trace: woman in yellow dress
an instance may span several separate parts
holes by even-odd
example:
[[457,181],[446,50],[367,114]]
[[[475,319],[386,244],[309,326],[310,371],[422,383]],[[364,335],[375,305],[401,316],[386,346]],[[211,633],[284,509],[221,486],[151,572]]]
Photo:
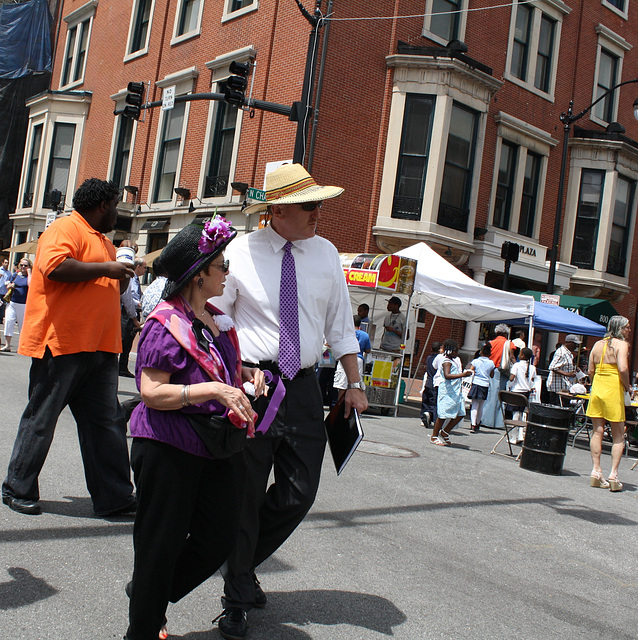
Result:
[[[621,492],[623,485],[618,479],[618,468],[624,449],[625,406],[624,391],[630,391],[630,382],[628,370],[628,345],[626,340],[630,333],[629,319],[622,316],[614,316],[608,322],[607,331],[603,339],[595,343],[590,353],[588,371],[589,376],[592,381],[591,394],[586,413],[592,420],[593,432],[590,442],[590,448],[593,466],[589,485]],[[603,437],[606,421],[610,424],[613,442],[611,452],[612,465],[608,480],[604,478],[600,464]]]

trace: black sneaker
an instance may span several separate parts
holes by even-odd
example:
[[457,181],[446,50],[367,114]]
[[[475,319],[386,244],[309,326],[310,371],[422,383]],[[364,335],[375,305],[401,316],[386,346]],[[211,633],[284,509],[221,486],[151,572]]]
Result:
[[255,588],[255,595],[254,606],[257,608],[264,608],[267,603],[267,597],[260,585],[260,582],[255,574],[253,572],[253,577]]
[[237,607],[231,607],[224,610],[221,616],[218,620],[218,624],[220,635],[227,640],[243,640],[247,634],[247,614],[244,609]]

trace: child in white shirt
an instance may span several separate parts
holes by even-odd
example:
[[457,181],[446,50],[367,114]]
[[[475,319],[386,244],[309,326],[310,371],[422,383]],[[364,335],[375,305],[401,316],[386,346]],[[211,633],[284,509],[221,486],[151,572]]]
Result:
[[[534,388],[536,384],[536,367],[531,362],[533,355],[532,349],[526,348],[522,348],[520,354],[520,360],[511,366],[510,373],[510,391],[522,394],[529,398],[531,392]],[[513,436],[509,439],[511,443],[516,444],[524,439],[524,428],[519,426],[517,438]],[[514,412],[514,419],[521,419],[521,411]]]

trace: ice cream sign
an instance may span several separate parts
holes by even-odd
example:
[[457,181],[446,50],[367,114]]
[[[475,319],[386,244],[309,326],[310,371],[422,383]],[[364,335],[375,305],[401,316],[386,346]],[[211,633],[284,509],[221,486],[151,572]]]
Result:
[[340,254],[342,266],[348,285],[370,288],[378,287],[408,295],[412,293],[416,271],[416,260],[388,254]]

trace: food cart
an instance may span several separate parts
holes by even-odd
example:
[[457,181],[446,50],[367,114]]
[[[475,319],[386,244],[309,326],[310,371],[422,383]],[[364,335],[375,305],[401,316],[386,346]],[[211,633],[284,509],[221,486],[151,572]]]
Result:
[[410,300],[413,292],[417,261],[409,258],[386,254],[340,254],[342,266],[355,308],[359,303],[366,302],[370,307],[370,325],[361,329],[369,333],[373,347],[371,354],[367,355],[364,379],[366,386],[366,395],[370,406],[380,408],[383,412],[396,414],[401,392],[401,381],[405,357],[405,346],[408,329],[407,321],[400,352],[394,353],[381,350],[373,346],[379,344],[383,333],[382,323],[386,313],[385,306],[387,294],[396,295],[407,303],[400,306],[409,321]]

